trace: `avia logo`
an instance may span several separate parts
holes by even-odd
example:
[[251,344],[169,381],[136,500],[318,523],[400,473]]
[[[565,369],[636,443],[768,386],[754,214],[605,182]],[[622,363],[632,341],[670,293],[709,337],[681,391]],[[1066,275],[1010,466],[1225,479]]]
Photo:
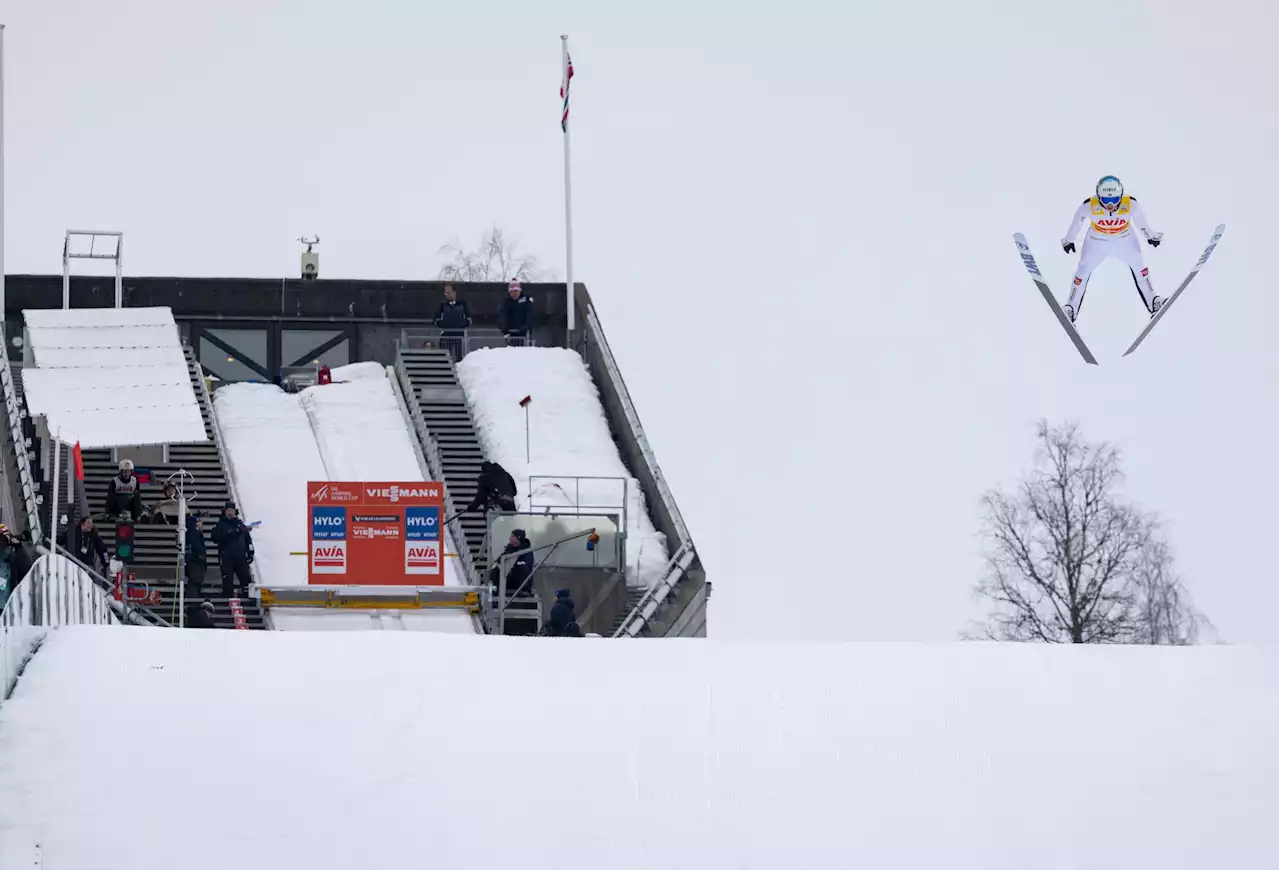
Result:
[[342,566],[345,562],[345,549],[338,547],[316,547],[314,553],[313,562],[316,567],[335,566]]
[[419,546],[410,546],[407,551],[407,563],[409,567],[420,567],[437,568],[439,561],[438,553],[435,547]]

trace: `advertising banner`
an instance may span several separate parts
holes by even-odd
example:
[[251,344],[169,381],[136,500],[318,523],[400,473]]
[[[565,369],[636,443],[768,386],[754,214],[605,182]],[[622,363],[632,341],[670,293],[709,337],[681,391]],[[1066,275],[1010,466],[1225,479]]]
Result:
[[310,584],[439,586],[444,584],[443,485],[433,482],[309,482],[308,487],[309,549],[308,580]]

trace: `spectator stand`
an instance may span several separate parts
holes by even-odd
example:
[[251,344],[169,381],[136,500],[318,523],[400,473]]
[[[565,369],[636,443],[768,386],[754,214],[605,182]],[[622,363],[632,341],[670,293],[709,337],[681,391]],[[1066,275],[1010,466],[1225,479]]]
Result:
[[[490,569],[498,568],[498,592],[489,624],[494,633],[532,634],[547,622],[557,589],[568,589],[578,607],[578,622],[584,632],[608,636],[632,603],[625,579],[628,480],[624,478],[562,475],[529,477],[527,510],[512,512],[490,512],[487,516],[487,559]],[[522,529],[533,547],[534,570],[518,589],[507,589],[507,575],[517,555],[502,553],[514,529]],[[597,495],[590,501],[582,501],[582,489],[599,494],[617,488],[618,498]]]
[[[25,309],[23,384],[29,412],[37,419],[53,464],[60,469],[68,464],[67,448],[79,443],[83,456],[85,498],[71,506],[58,497],[58,523],[44,534],[53,544],[65,540],[71,517],[88,513],[104,519],[107,487],[121,460],[132,460],[145,509],[163,507],[157,503],[166,480],[185,475],[190,510],[215,518],[230,494],[202,381],[168,308]],[[133,574],[153,585],[162,580],[160,611],[174,611],[173,585],[179,569],[177,517],[157,509],[136,524]],[[224,600],[215,602],[215,619],[237,627],[252,627],[248,615],[262,621],[255,601],[247,606]],[[211,524],[205,528],[208,557],[206,582],[217,574],[217,549],[207,537]],[[114,525],[102,522],[97,530],[110,551],[117,550]],[[73,494],[55,475],[49,482],[53,490]]]

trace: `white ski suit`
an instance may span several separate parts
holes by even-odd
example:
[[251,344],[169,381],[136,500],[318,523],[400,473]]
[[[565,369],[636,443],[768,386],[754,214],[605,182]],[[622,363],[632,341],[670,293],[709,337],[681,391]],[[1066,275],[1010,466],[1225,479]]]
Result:
[[1140,237],[1133,231],[1136,226],[1149,239],[1159,240],[1163,235],[1151,229],[1144,213],[1134,197],[1124,195],[1115,212],[1111,212],[1101,205],[1097,196],[1090,197],[1078,208],[1062,241],[1063,245],[1074,241],[1080,230],[1080,225],[1088,220],[1089,226],[1080,249],[1080,258],[1067,303],[1078,316],[1089,279],[1093,271],[1107,258],[1114,256],[1128,265],[1147,311],[1151,313],[1156,293],[1144,261]]

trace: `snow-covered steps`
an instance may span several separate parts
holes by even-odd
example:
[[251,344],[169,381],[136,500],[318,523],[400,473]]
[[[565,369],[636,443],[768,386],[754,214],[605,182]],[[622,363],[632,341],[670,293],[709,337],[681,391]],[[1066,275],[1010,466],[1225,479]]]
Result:
[[[440,451],[444,480],[457,509],[464,507],[475,495],[475,483],[484,457],[451,356],[445,350],[401,348],[396,365],[412,389],[412,395],[406,395],[406,400],[415,404]],[[478,572],[484,569],[484,552],[485,522],[482,514],[472,513],[461,517],[467,547]],[[455,542],[460,548],[464,542]]]

